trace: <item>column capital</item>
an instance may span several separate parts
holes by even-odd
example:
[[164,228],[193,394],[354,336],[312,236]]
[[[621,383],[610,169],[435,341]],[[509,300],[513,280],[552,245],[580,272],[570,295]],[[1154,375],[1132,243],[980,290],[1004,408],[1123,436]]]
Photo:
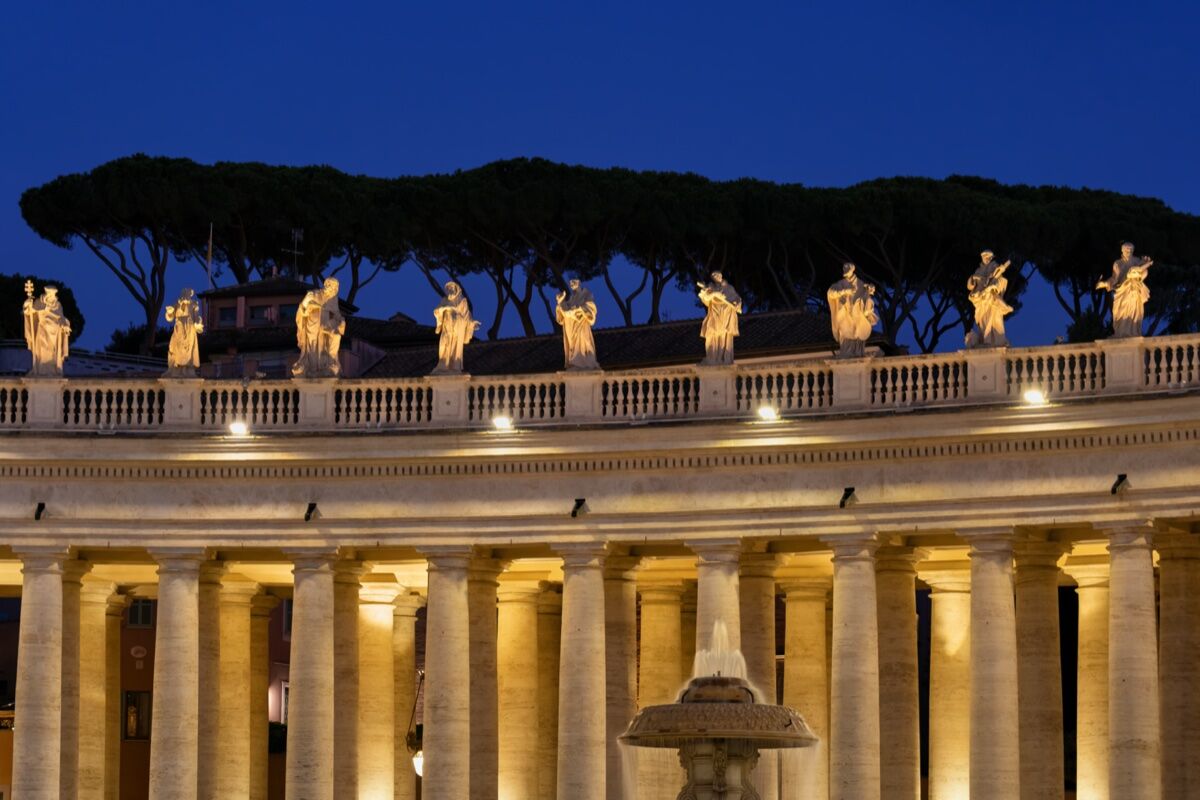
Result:
[[419,553],[426,558],[429,570],[446,572],[455,571],[461,571],[465,573],[469,567],[474,551],[473,547],[466,545],[437,545],[418,549]]
[[1078,588],[1107,587],[1109,583],[1110,569],[1109,557],[1105,556],[1070,556],[1063,567],[1063,572],[1075,580]]
[[366,571],[366,567],[361,560],[345,558],[338,558],[332,564],[335,585],[341,584],[357,588]]
[[971,586],[970,562],[966,559],[949,561],[927,561],[918,568],[918,577],[928,585],[935,594],[942,593],[969,593]]
[[177,572],[199,575],[202,565],[208,557],[208,548],[182,547],[163,547],[161,548],[151,548],[147,551],[151,557],[158,565],[158,574],[162,575],[166,572]]
[[1110,552],[1115,548],[1135,548],[1152,549],[1156,531],[1151,521],[1143,519],[1132,519],[1092,523],[1092,528],[1109,539],[1109,548]]
[[404,590],[392,574],[373,573],[362,576],[359,589],[359,601],[361,605],[392,605]]
[[115,585],[114,587],[114,593],[107,598],[106,616],[121,617],[129,603],[130,597],[126,595],[115,593]]
[[499,603],[509,603],[538,604],[541,593],[540,587],[526,583],[510,583],[501,583],[497,591],[497,598]]
[[900,572],[916,576],[917,564],[927,558],[928,550],[906,546],[889,545],[879,547],[875,554],[876,572]]
[[393,616],[402,617],[415,617],[419,609],[425,606],[425,598],[419,594],[411,591],[404,591],[397,596],[393,602],[394,608]]
[[333,548],[325,548],[314,547],[310,548],[300,548],[285,550],[284,554],[293,564],[293,575],[316,573],[332,572],[334,563],[338,558],[337,550]]
[[63,565],[63,583],[81,583],[84,576],[90,572],[92,568],[92,563],[85,561],[76,558],[72,558],[65,561]]
[[810,599],[825,602],[832,588],[832,576],[813,576],[811,577],[793,577],[781,582],[779,587],[786,599]]
[[251,603],[251,613],[252,617],[269,617],[274,608],[278,605],[280,601],[278,597],[264,592],[260,592],[253,597]]
[[82,602],[99,603],[107,604],[118,588],[114,582],[88,575],[83,578],[80,597]]
[[14,548],[14,553],[23,562],[21,571],[23,575],[45,574],[55,574],[62,575],[64,570],[64,564],[69,554],[67,548],[32,546],[18,549]]
[[1165,560],[1193,560],[1200,559],[1200,537],[1187,533],[1161,533],[1155,536],[1154,543],[1159,555],[1160,561]]
[[475,556],[471,560],[468,567],[468,580],[472,582],[479,582],[496,584],[499,576],[504,570],[507,562],[500,559]]
[[219,561],[208,560],[201,563],[199,570],[199,579],[201,584],[214,584],[219,585],[226,572],[226,567],[224,563]]
[[684,591],[683,581],[639,581],[637,587],[643,605],[650,604],[681,604]]
[[602,569],[607,553],[607,549],[604,543],[592,542],[583,542],[554,546],[554,552],[562,559],[564,572],[568,570],[591,569]]
[[820,540],[832,549],[834,562],[863,561],[873,561],[876,552],[880,545],[878,535],[871,533],[856,533],[846,535],[832,536]]
[[561,614],[562,602],[561,585],[548,582],[543,582],[539,584],[540,593],[538,603],[538,610],[540,614]]
[[1016,579],[1019,583],[1022,579],[1022,573],[1029,577],[1031,573],[1047,571],[1057,574],[1060,560],[1067,548],[1058,542],[1034,541],[1018,541],[1014,547],[1014,559],[1017,572]]
[[604,580],[609,581],[629,581],[634,579],[634,574],[641,564],[641,558],[637,556],[625,555],[608,555],[605,560],[604,569]]
[[742,552],[743,546],[740,540],[732,538],[690,541],[685,542],[685,546],[696,554],[700,563],[730,563],[735,565],[739,562]]
[[221,580],[220,603],[252,605],[260,590],[259,584],[240,575],[226,575]]
[[780,565],[780,559],[777,554],[769,553],[747,553],[743,552],[740,557],[739,564],[739,573],[742,578],[754,578],[775,579],[777,571]]

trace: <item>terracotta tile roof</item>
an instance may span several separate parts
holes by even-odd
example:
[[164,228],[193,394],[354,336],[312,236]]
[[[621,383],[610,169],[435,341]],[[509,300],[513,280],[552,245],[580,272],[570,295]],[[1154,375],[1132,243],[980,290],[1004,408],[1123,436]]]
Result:
[[[241,297],[285,296],[294,295],[301,298],[308,292],[316,288],[312,283],[286,276],[279,276],[243,284],[216,288],[197,293],[200,298],[208,300],[213,299],[227,299]],[[359,308],[343,299],[339,299],[339,304],[344,313],[353,313]]]

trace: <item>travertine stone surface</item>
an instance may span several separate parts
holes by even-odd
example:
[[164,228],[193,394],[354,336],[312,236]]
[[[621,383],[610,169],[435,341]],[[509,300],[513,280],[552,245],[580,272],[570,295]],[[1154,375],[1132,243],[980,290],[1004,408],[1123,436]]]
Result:
[[930,562],[919,569],[920,578],[931,587],[931,635],[928,787],[930,800],[953,800],[970,796],[970,707],[971,601],[970,564],[966,561],[950,562]]
[[739,606],[738,566],[741,553],[741,544],[738,540],[724,539],[699,543],[690,542],[689,547],[697,556],[696,652],[709,648],[714,626],[717,621],[723,622],[728,633],[730,645],[733,649],[741,649],[740,613]]
[[289,678],[290,691],[289,698],[286,767],[286,800],[334,800],[334,734],[335,727],[334,688],[335,663],[334,656],[334,568],[336,552],[322,548],[292,553],[294,583]]
[[606,796],[606,753],[604,583],[602,573],[605,551],[601,544],[582,544],[558,549],[563,561],[564,583],[560,658],[557,786],[559,798],[578,800],[603,800]]
[[251,732],[254,725],[252,701],[253,671],[251,658],[253,654],[251,613],[254,599],[260,590],[258,584],[237,576],[227,576],[222,580],[220,592],[220,690],[218,750],[216,781],[217,796],[221,798],[249,797],[251,792],[252,744]]
[[63,648],[61,680],[62,686],[62,712],[60,779],[60,793],[63,798],[76,797],[79,785],[78,778],[80,734],[80,694],[81,656],[80,640],[81,586],[82,579],[91,569],[91,564],[75,559],[65,561],[63,579],[63,616],[62,620]]
[[250,633],[251,637],[250,652],[251,675],[250,706],[251,725],[250,730],[249,769],[250,783],[249,800],[267,800],[269,764],[269,709],[268,696],[270,663],[269,650],[269,629],[271,612],[280,603],[277,597],[260,593],[254,597],[251,608]]
[[423,551],[429,563],[423,744],[424,758],[422,800],[462,800],[470,796],[471,734],[471,705],[470,634],[468,592],[468,568],[471,557],[471,547],[439,547]]
[[394,643],[394,602],[402,589],[393,575],[372,574],[363,577],[358,612],[358,765],[358,790],[360,798],[384,798],[393,796],[396,780],[395,776],[396,736],[403,738],[404,732],[396,718]]
[[[776,703],[775,574],[779,559],[775,554],[742,553],[740,562],[739,575],[740,624],[742,635],[742,651],[746,661],[748,681],[762,693],[762,703]],[[751,774],[752,782],[762,800],[777,800],[779,793],[779,761],[777,752],[766,751],[760,753],[758,764]]]
[[562,610],[561,584],[542,583],[538,606],[538,673],[539,695],[538,709],[539,725],[538,773],[538,800],[556,800],[557,789],[559,680]]
[[1108,749],[1109,705],[1108,701],[1109,557],[1071,556],[1063,570],[1076,581],[1079,610],[1078,615],[1076,757],[1076,791],[1079,798],[1089,797],[1098,800],[1109,800],[1109,758]]
[[394,742],[394,773],[395,777],[394,800],[416,800],[416,776],[406,739],[413,714],[417,691],[416,629],[417,613],[425,602],[418,594],[402,593],[394,600],[393,623],[393,653],[396,732]]
[[105,800],[118,800],[120,792],[121,729],[124,713],[124,708],[121,683],[121,627],[128,598],[122,594],[110,597],[106,614],[106,684],[107,730],[117,732],[105,739],[105,773],[104,792]]
[[339,796],[344,794],[354,798],[358,793],[359,759],[358,753],[359,655],[358,637],[360,578],[364,571],[363,562],[351,559],[339,559],[334,565],[333,636],[334,721],[333,726],[334,785]]
[[497,578],[503,568],[503,563],[494,559],[477,557],[471,562],[468,585],[470,632],[470,653],[471,675],[470,687],[471,731],[470,760],[471,780],[470,797],[474,800],[492,800],[497,795],[498,761],[497,633]]
[[681,615],[680,688],[692,678],[698,636],[697,631],[697,619],[698,591],[697,582],[693,580],[683,581],[684,590],[681,602]]
[[501,585],[498,594],[498,697],[499,719],[498,796],[500,800],[536,799],[538,792],[538,735],[539,731],[538,686],[538,604],[540,589],[536,584]]
[[919,688],[917,650],[917,615],[915,601],[916,564],[924,555],[922,551],[909,547],[888,546],[880,548],[876,554],[877,605],[879,642],[880,722],[882,734],[880,744],[881,800],[920,800],[920,775]]
[[1111,531],[1109,537],[1110,562],[1109,673],[1109,789],[1113,800],[1150,800],[1161,797],[1161,740],[1155,594],[1151,535],[1147,528],[1129,527]]
[[[673,702],[681,688],[681,601],[684,589],[681,582],[639,583],[641,619],[641,649],[638,664],[638,707]],[[644,800],[672,796],[684,783],[684,773],[676,764],[657,759],[646,759],[638,761],[638,797]]]
[[1200,541],[1195,534],[1158,535],[1155,542],[1159,553],[1160,662],[1160,690],[1162,698],[1163,800],[1182,800],[1200,795],[1200,652]]
[[79,688],[78,778],[77,797],[81,800],[104,800],[106,791],[107,743],[110,735],[120,741],[120,729],[110,730],[111,719],[108,710],[108,605],[116,587],[112,582],[84,577],[80,595],[79,636],[78,651],[87,656],[80,659]]
[[200,800],[218,800],[222,797],[218,785],[223,767],[220,750],[221,742],[220,718],[224,697],[221,684],[221,660],[222,640],[220,598],[221,580],[225,572],[224,564],[209,561],[200,566],[198,594],[198,648],[198,740],[199,747],[197,768],[198,796]]
[[1060,572],[1057,563],[1063,551],[1057,543],[1018,543],[1015,552],[1015,591],[1018,661],[1020,752],[1020,787],[1022,800],[1038,800],[1062,795],[1064,785],[1063,710],[1058,594]]
[[807,786],[812,788],[813,800],[827,800],[829,795],[828,754],[829,716],[829,691],[827,645],[827,621],[826,608],[832,581],[826,577],[813,576],[805,579],[792,579],[779,586],[786,598],[785,623],[785,655],[783,704],[798,711],[820,741],[818,755],[812,759],[812,774],[792,774],[806,765],[788,759],[784,759],[783,783],[785,787]]
[[880,796],[880,768],[879,665],[876,586],[874,556],[877,544],[875,537],[855,536],[828,540],[833,552],[833,615],[829,750],[830,754],[830,799],[835,800],[877,800]]
[[626,729],[636,712],[637,676],[637,589],[633,578],[640,559],[621,556],[610,556],[606,559],[604,574],[605,610],[606,706],[606,779],[608,800],[622,800],[624,793],[624,767],[621,749],[617,739]]

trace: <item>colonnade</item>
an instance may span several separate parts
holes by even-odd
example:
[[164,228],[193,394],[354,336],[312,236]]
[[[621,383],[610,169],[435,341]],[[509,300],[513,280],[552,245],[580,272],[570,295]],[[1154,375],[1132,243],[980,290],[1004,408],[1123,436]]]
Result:
[[[777,800],[795,786],[812,786],[820,800],[918,800],[920,792],[915,590],[918,577],[932,589],[929,795],[933,800],[1060,797],[1064,786],[1057,594],[1061,572],[1075,581],[1079,595],[1078,797],[1130,800],[1189,797],[1200,788],[1200,771],[1192,756],[1200,740],[1200,548],[1193,537],[1126,525],[1102,529],[1109,555],[1072,555],[1064,545],[999,529],[962,532],[969,557],[952,561],[873,535],[829,537],[832,571],[780,572],[780,556],[735,539],[688,543],[696,558],[694,602],[684,577],[643,568],[645,561],[594,542],[555,547],[564,573],[561,588],[507,579],[504,562],[467,545],[429,548],[426,598],[330,548],[290,551],[294,574],[286,778],[288,798],[415,797],[416,781],[403,736],[416,696],[416,612],[427,601],[422,798],[626,800],[618,737],[639,706],[671,701],[690,673],[693,648],[706,648],[718,621],[746,657],[750,682],[775,700],[775,597],[783,595],[786,611],[782,701],[800,710],[823,744],[802,777],[766,758],[756,776],[762,800]],[[150,782],[154,800],[266,795],[266,619],[274,598],[196,549],[154,549],[159,578]],[[64,797],[115,798],[115,750],[121,719],[112,654],[123,598],[62,548],[16,548],[23,570],[13,795],[18,800]],[[637,776],[639,798],[673,797],[681,782],[677,766],[643,764]],[[1159,555],[1159,591],[1155,589],[1154,550]]]

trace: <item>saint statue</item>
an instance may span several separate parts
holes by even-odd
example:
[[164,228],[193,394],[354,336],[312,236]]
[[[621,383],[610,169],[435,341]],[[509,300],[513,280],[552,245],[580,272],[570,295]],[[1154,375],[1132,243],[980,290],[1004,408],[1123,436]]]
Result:
[[169,345],[167,377],[178,378],[196,377],[200,361],[197,335],[203,332],[204,328],[194,290],[190,288],[184,288],[175,305],[168,305],[165,310],[166,321],[173,323],[173,330]]
[[593,295],[588,289],[583,287],[578,279],[573,279],[568,282],[570,293],[559,291],[556,296],[556,321],[562,326],[565,361],[565,367],[569,370],[599,370],[592,328],[596,320],[597,308]]
[[1141,337],[1145,303],[1151,296],[1144,282],[1149,268],[1153,263],[1152,259],[1134,256],[1134,244],[1126,242],[1121,247],[1122,257],[1113,264],[1111,277],[1107,280],[1101,279],[1095,288],[1113,292],[1112,311],[1114,338]]
[[1005,332],[1004,317],[1014,310],[1003,299],[1008,284],[1003,272],[1010,266],[1010,260],[998,265],[991,250],[981,252],[981,264],[967,282],[968,297],[974,308],[975,327],[964,337],[966,348],[989,347],[1005,347],[1009,345]]
[[862,358],[865,354],[865,344],[872,332],[873,326],[877,321],[874,304],[875,287],[856,276],[856,265],[848,262],[843,267],[843,279],[832,285],[827,292],[827,299],[830,309],[832,333],[839,346],[836,358]]
[[296,314],[297,338],[300,355],[292,369],[293,377],[315,378],[336,377],[340,374],[340,363],[338,357],[340,342],[346,326],[338,301],[339,283],[335,278],[325,279],[323,287],[307,293],[298,307]]
[[433,374],[454,374],[463,372],[463,354],[465,345],[470,342],[481,323],[472,318],[468,301],[457,282],[450,281],[445,284],[445,294],[434,311],[436,322],[435,332],[440,335],[438,351],[439,359]]
[[33,282],[27,280],[25,284],[26,299],[23,304],[24,332],[27,346],[32,355],[32,366],[28,375],[39,377],[61,377],[63,369],[63,363],[69,354],[70,324],[57,297],[57,287],[48,285],[44,287],[43,295],[35,301]]
[[711,284],[697,283],[699,298],[708,311],[701,327],[700,335],[705,341],[706,354],[702,364],[707,365],[717,365],[732,364],[734,360],[734,338],[739,335],[738,315],[742,310],[742,300],[734,288],[724,280],[721,272],[717,271],[711,274]]

